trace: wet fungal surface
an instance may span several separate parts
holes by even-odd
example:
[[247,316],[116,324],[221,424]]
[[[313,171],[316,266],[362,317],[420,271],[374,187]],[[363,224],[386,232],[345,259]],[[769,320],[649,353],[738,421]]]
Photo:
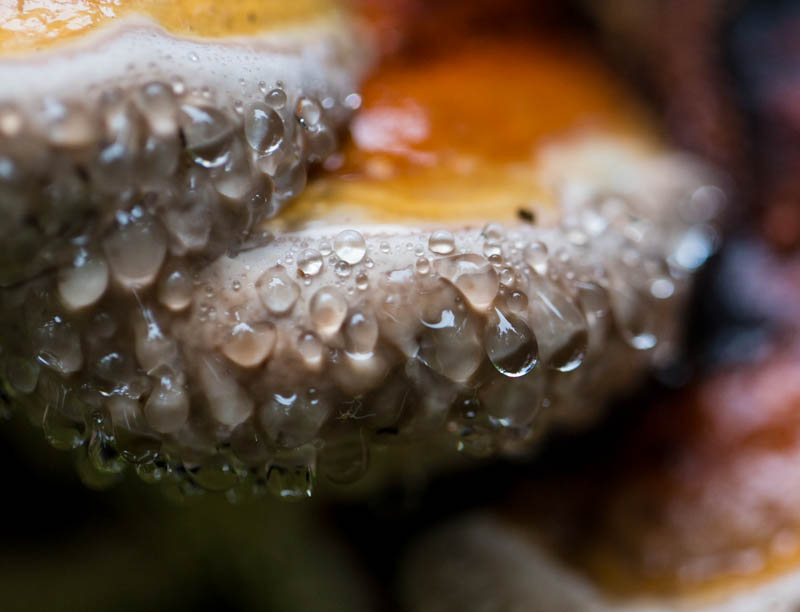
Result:
[[[692,274],[716,248],[715,218],[726,199],[714,176],[695,161],[606,132],[565,132],[525,156],[503,160],[503,174],[523,177],[479,196],[463,216],[457,207],[422,214],[382,210],[378,203],[399,195],[384,154],[398,151],[410,159],[409,173],[428,164],[405,140],[413,126],[397,134],[391,121],[368,128],[370,142],[387,128],[389,149],[368,150],[357,132],[374,108],[364,108],[352,126],[356,151],[337,159],[338,126],[364,103],[354,86],[362,63],[342,64],[328,76],[307,57],[297,57],[296,74],[251,77],[244,61],[239,76],[210,70],[211,84],[189,82],[205,69],[177,78],[157,78],[163,64],[133,69],[111,87],[89,85],[92,95],[80,101],[37,92],[29,107],[12,87],[0,108],[0,204],[4,217],[0,258],[0,372],[3,394],[28,414],[55,448],[79,450],[79,472],[88,485],[104,486],[129,466],[148,482],[169,482],[188,495],[200,490],[268,489],[285,500],[309,497],[318,472],[337,485],[358,481],[370,469],[371,455],[413,443],[428,454],[511,455],[527,452],[550,426],[590,423],[605,399],[631,383],[646,368],[669,360]],[[221,71],[228,65],[215,47],[194,43],[176,49],[171,38],[165,46],[186,61]],[[36,75],[37,67],[0,62],[0,74]],[[322,163],[329,172],[305,190],[308,168]],[[513,203],[510,216],[492,206],[498,193]],[[435,192],[438,180],[422,173],[423,194]],[[444,173],[471,174],[467,157]],[[351,158],[366,171],[345,177]],[[516,222],[520,193],[529,216]],[[331,183],[349,188],[345,203]]]

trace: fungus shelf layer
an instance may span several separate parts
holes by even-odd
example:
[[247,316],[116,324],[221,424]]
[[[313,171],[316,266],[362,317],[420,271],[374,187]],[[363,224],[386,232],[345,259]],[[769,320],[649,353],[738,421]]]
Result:
[[[308,496],[317,470],[337,484],[359,480],[368,470],[371,455],[408,447],[420,461],[446,461],[456,450],[477,455],[526,453],[551,423],[589,423],[607,397],[630,384],[643,369],[669,358],[691,275],[715,247],[713,219],[725,197],[706,169],[661,147],[627,93],[580,49],[554,42],[494,41],[454,46],[432,58],[389,58],[356,93],[370,55],[368,43],[339,15],[246,40],[183,39],[128,14],[73,44],[52,48],[44,64],[36,54],[0,60],[0,76],[18,77],[0,101],[0,205],[9,222],[0,229],[3,324],[0,360],[6,392],[29,410],[54,446],[84,449],[86,480],[99,485],[131,463],[147,479],[220,490],[257,483],[288,499]],[[142,45],[135,64],[123,73],[102,58]],[[355,111],[349,144],[339,150],[337,128]],[[308,165],[321,166],[306,187]],[[81,87],[60,89],[73,76]]]

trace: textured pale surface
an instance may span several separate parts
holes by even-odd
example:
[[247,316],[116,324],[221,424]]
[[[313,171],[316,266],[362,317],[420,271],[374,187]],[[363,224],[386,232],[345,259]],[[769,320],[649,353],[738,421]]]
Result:
[[332,5],[328,0],[237,0],[229,3],[211,0],[0,0],[0,55],[44,49],[89,33],[114,19],[134,14],[152,18],[170,32],[187,36],[209,38],[249,35],[320,15]]

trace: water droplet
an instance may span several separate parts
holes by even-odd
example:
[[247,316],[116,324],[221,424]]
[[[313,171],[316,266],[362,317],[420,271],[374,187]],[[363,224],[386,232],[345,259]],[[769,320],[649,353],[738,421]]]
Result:
[[167,246],[167,236],[161,225],[154,220],[144,217],[136,218],[132,215],[121,219],[116,228],[103,240],[103,249],[115,280],[125,287],[131,289],[136,289],[148,286],[154,281],[165,258]]
[[286,465],[274,463],[269,466],[267,473],[267,481],[268,487],[273,494],[284,501],[298,501],[312,497],[314,473],[312,466],[302,463]]
[[251,419],[237,426],[231,433],[231,448],[237,458],[246,464],[252,466],[263,465],[269,457],[269,452],[263,436],[256,427]]
[[489,242],[494,243],[498,243],[502,241],[505,235],[504,227],[500,223],[492,222],[485,226],[482,231],[482,236]]
[[64,385],[53,379],[43,380],[42,384],[51,388],[46,392],[47,400],[42,422],[43,431],[45,438],[50,445],[59,450],[73,450],[81,446],[87,438],[87,429],[84,422],[85,406]]
[[176,432],[182,428],[188,419],[190,410],[189,395],[181,383],[173,375],[166,375],[159,378],[157,383],[151,392],[145,404],[143,411],[145,419],[150,427],[157,432],[166,434]]
[[300,254],[298,258],[298,269],[302,276],[307,277],[313,277],[320,273],[323,267],[323,260],[321,252],[314,249],[305,249]]
[[212,107],[202,107],[184,104],[180,108],[179,120],[186,144],[187,149],[196,163],[207,168],[217,167],[225,164],[228,158],[228,150],[233,134],[233,124],[224,113]]
[[287,102],[287,98],[286,94],[283,89],[275,88],[267,93],[265,97],[266,102],[274,109],[279,110],[285,107]]
[[250,147],[261,154],[269,154],[278,149],[284,139],[284,128],[282,120],[278,114],[272,109],[263,104],[255,104],[248,107],[244,120],[244,133]]
[[364,238],[358,231],[352,230],[344,230],[335,237],[334,244],[334,251],[339,258],[351,265],[361,262],[366,253],[366,244]]
[[58,286],[59,296],[62,302],[68,309],[75,310],[86,307],[98,301],[104,294],[108,285],[109,272],[105,260],[101,257],[82,250],[74,259],[72,265],[61,269],[58,276]]
[[83,358],[79,333],[72,324],[57,316],[52,316],[36,328],[33,339],[37,358],[40,363],[61,374],[67,375],[76,372],[82,368]]
[[331,337],[337,333],[344,321],[348,307],[346,299],[336,287],[327,286],[318,290],[312,298],[309,307],[311,320],[316,330],[324,337]]
[[330,414],[330,406],[327,401],[316,394],[298,393],[290,393],[276,393],[259,409],[259,417],[265,432],[272,442],[282,448],[295,448],[313,440]]
[[525,247],[524,254],[524,258],[527,264],[531,266],[536,273],[543,276],[547,273],[548,250],[545,244],[537,241],[529,244]]
[[421,257],[416,260],[415,267],[416,273],[421,276],[427,276],[431,271],[431,265],[430,260],[424,257]]
[[341,278],[346,278],[350,276],[352,270],[350,265],[344,261],[338,261],[335,266],[334,269],[336,275]]
[[691,228],[682,236],[669,259],[670,263],[686,270],[692,271],[697,269],[704,264],[714,251],[716,237],[713,229],[707,226],[695,226]]
[[657,299],[668,299],[674,294],[675,288],[674,284],[670,279],[663,277],[652,280],[650,284],[650,294]]
[[361,107],[362,103],[362,97],[357,93],[350,93],[345,97],[344,102],[345,107],[351,110],[357,110]]
[[145,117],[153,133],[159,138],[168,138],[175,135],[177,128],[177,104],[171,88],[165,84],[157,82],[151,82],[141,87],[136,98],[137,104]]
[[324,356],[324,346],[317,335],[311,332],[302,332],[298,338],[297,345],[297,349],[307,367],[311,369],[319,369],[322,364]]
[[489,315],[485,339],[486,349],[488,357],[497,370],[506,376],[513,378],[523,376],[531,371],[538,362],[538,344],[532,331],[522,319],[511,313],[504,313],[497,308],[493,308]]
[[297,101],[296,116],[301,125],[306,129],[311,129],[315,127],[319,124],[322,117],[322,110],[318,102],[306,97],[302,97]]
[[258,366],[268,358],[274,347],[276,340],[276,331],[274,325],[268,322],[256,323],[251,325],[241,322],[233,327],[229,338],[222,347],[223,354],[233,362],[243,367],[250,368]]
[[610,302],[607,290],[594,282],[579,282],[577,285],[579,299],[585,312],[599,318],[603,317],[607,314],[610,307]]
[[496,271],[484,257],[473,254],[464,254],[441,259],[436,262],[436,268],[440,275],[453,284],[464,296],[476,310],[486,311],[493,301],[499,289],[499,282]]
[[88,454],[89,462],[93,468],[102,473],[111,474],[118,474],[122,472],[124,466],[116,449],[110,421],[102,412],[94,412],[89,419],[92,430],[90,441],[88,447]]
[[452,253],[455,247],[455,239],[452,233],[446,230],[436,230],[430,235],[428,247],[434,253],[444,255]]
[[237,484],[240,479],[240,476],[236,469],[232,466],[225,456],[219,454],[205,459],[200,465],[190,467],[187,471],[193,481],[206,490],[210,491],[221,492],[229,490]]
[[161,303],[169,309],[176,312],[183,310],[191,304],[193,293],[193,284],[187,273],[178,267],[167,273],[162,275],[158,287],[158,298]]
[[349,317],[344,328],[344,332],[347,352],[352,355],[368,355],[372,353],[378,340],[379,330],[377,322],[372,316],[356,312]]
[[267,309],[274,314],[281,315],[288,313],[292,309],[300,294],[300,287],[289,278],[283,266],[277,265],[269,269],[260,276],[256,283],[256,289],[262,302]]
[[552,369],[563,372],[569,372],[578,368],[583,362],[588,346],[588,328],[586,319],[583,313],[564,291],[558,288],[554,283],[540,277],[530,278],[529,289],[529,307],[530,317],[539,345],[542,361]]
[[366,291],[369,286],[369,280],[367,274],[363,272],[360,272],[355,279],[356,286],[358,290],[362,291]]
[[199,359],[199,378],[208,403],[210,413],[221,425],[235,426],[246,420],[252,413],[254,406],[253,400],[231,374],[228,368],[220,361],[211,356],[206,356]]

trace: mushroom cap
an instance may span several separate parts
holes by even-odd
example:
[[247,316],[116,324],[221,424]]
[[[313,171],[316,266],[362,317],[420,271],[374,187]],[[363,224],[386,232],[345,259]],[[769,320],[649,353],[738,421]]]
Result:
[[[158,34],[171,44],[187,45],[190,69],[196,57],[208,56],[216,89],[207,96],[185,77],[181,94],[161,85],[121,91],[154,135],[161,129],[161,114],[147,116],[150,102],[172,109],[177,151],[148,162],[146,145],[137,164],[94,170],[115,142],[97,150],[74,136],[98,127],[92,120],[49,132],[45,181],[10,184],[11,232],[28,250],[5,248],[3,353],[6,387],[45,409],[44,432],[58,446],[88,445],[88,460],[102,472],[117,471],[118,454],[146,474],[163,469],[192,486],[225,490],[250,477],[289,499],[307,497],[317,468],[335,483],[352,483],[367,472],[370,454],[414,447],[414,461],[450,461],[456,449],[470,455],[526,453],[550,424],[586,425],[607,397],[631,383],[646,367],[669,358],[691,274],[713,250],[715,235],[711,222],[724,197],[709,170],[662,147],[630,99],[591,59],[553,43],[512,42],[461,47],[434,61],[388,64],[356,95],[352,86],[366,63],[336,21],[324,21],[331,35],[309,43],[308,29],[274,34],[296,41],[291,67],[271,49],[253,58],[256,42],[193,42]],[[246,70],[257,63],[281,71],[282,93],[263,92],[246,78],[242,118],[223,114],[238,82],[223,66]],[[359,106],[349,146],[335,154],[334,125]],[[308,161],[324,167],[301,195]],[[124,32],[106,40],[112,46],[126,39]],[[14,58],[19,71],[38,69]],[[283,130],[276,145],[272,122]]]

